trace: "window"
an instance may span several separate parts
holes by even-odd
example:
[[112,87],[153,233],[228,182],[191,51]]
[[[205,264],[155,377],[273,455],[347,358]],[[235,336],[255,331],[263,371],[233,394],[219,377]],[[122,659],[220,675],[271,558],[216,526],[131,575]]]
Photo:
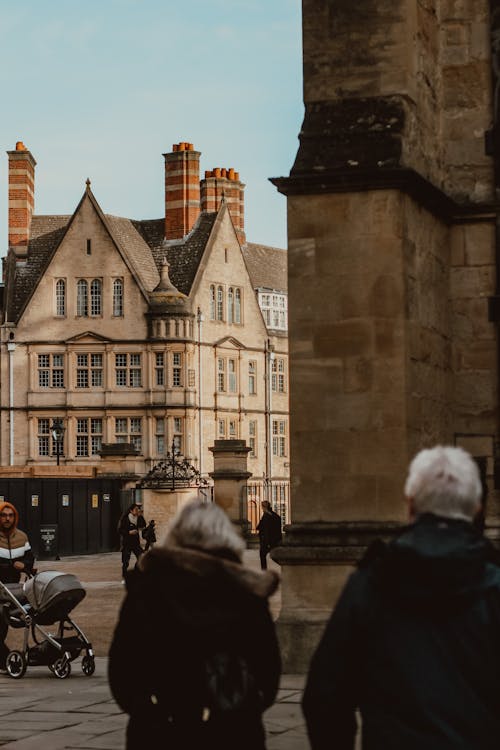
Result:
[[232,324],[234,317],[234,291],[231,286],[228,291],[228,295],[227,318],[227,322]]
[[236,364],[236,360],[232,359],[228,359],[228,382],[229,392],[233,393],[237,393],[237,381]]
[[163,417],[155,419],[155,425],[156,447],[156,456],[164,456],[165,452],[165,421]]
[[235,291],[234,310],[234,321],[237,325],[241,323],[241,290],[237,288]]
[[121,353],[115,355],[115,382],[117,386],[124,387],[128,386],[133,387],[142,387],[141,353],[133,353],[129,354]]
[[40,388],[64,388],[64,354],[40,354],[38,357],[38,384]]
[[217,301],[216,316],[217,320],[222,321],[224,320],[223,313],[224,312],[223,305],[223,287],[218,285],[217,290]]
[[226,360],[223,358],[217,358],[217,392],[223,392],[226,390],[225,383],[225,378]]
[[103,354],[77,354],[76,386],[77,388],[102,387],[103,383]]
[[256,395],[257,391],[256,386],[256,376],[257,364],[255,360],[251,360],[248,365],[248,389],[249,395]]
[[43,457],[50,456],[50,445],[51,441],[50,428],[50,420],[47,418],[42,418],[37,420],[38,426],[37,433],[38,431],[38,456]]
[[63,279],[59,279],[56,284],[56,316],[65,316],[66,312],[66,284]]
[[216,319],[216,295],[215,286],[211,284],[210,289],[210,317],[211,321]]
[[113,316],[118,317],[123,317],[124,293],[124,288],[122,279],[115,279],[113,283]]
[[286,456],[286,420],[272,420],[272,451],[274,456],[282,457]]
[[259,292],[259,302],[266,325],[272,329],[287,330],[287,295],[278,293],[271,294]]
[[137,451],[141,451],[142,447],[142,417],[136,417],[129,418],[123,417],[117,417],[115,420],[115,439],[117,443],[131,443]]
[[282,393],[286,392],[285,367],[285,359],[283,358],[275,357],[272,361],[271,369],[272,375],[272,391]]
[[91,281],[90,290],[90,298],[91,302],[90,307],[90,312],[91,316],[96,317],[101,316],[102,312],[102,284],[99,279],[95,279]]
[[86,249],[87,255],[91,255],[92,249],[91,243],[91,239],[87,239],[86,244]]
[[179,417],[175,417],[173,420],[173,439],[174,449],[179,453],[183,453],[183,419]]
[[217,430],[218,438],[220,439],[224,439],[226,435],[226,420],[220,417],[217,421]]
[[232,439],[236,439],[238,434],[237,425],[237,421],[235,420],[229,420],[229,438]]
[[172,387],[182,387],[182,353],[178,352],[174,352],[172,356]]
[[88,317],[88,285],[86,280],[80,279],[77,283],[77,316],[82,317]]
[[257,456],[257,442],[256,444],[257,436],[257,420],[249,420],[249,445],[250,449],[249,456],[253,458]]
[[93,455],[98,455],[102,448],[103,418],[78,418],[76,421],[76,448],[75,452],[77,457],[87,457]]
[[165,356],[163,352],[155,352],[155,386],[165,386],[165,371],[164,367],[165,363]]

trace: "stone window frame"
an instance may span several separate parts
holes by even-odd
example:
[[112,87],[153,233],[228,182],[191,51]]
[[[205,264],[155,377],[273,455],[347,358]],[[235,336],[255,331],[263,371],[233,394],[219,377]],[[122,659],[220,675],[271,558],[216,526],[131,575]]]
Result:
[[58,278],[55,284],[55,313],[56,317],[66,317],[66,279],[62,278]]
[[159,457],[165,456],[165,439],[166,435],[165,428],[165,417],[155,417],[155,437],[156,455]]
[[263,291],[259,290],[258,295],[258,302],[267,327],[271,329],[288,331],[287,308],[288,296],[286,293],[268,290]]
[[166,353],[163,351],[156,351],[152,354],[154,354],[155,362],[154,366],[155,378],[155,387],[162,387],[166,386],[167,382],[166,373],[166,366],[165,368],[166,360]]
[[287,420],[280,418],[272,419],[272,456],[281,458],[287,456]]
[[104,421],[102,417],[77,417],[75,425],[75,458],[86,458],[98,455],[102,447]]
[[210,320],[215,321],[216,319],[216,289],[214,284],[211,284],[209,290],[209,302]]
[[171,354],[171,371],[172,375],[171,382],[171,388],[182,388],[184,381],[183,373],[184,365],[184,359],[182,351],[172,351]]
[[117,417],[114,417],[114,427],[115,443],[131,443],[140,453],[142,449],[143,419],[142,416],[121,416]]
[[78,352],[76,355],[76,365],[75,388],[79,390],[84,390],[90,388],[102,388],[104,385],[104,358],[102,352]]
[[113,280],[113,317],[124,317],[124,279],[120,277]]
[[257,360],[248,360],[248,394],[252,396],[257,395]]
[[102,312],[103,294],[102,292],[103,286],[101,278],[93,278],[90,283],[90,307],[89,309],[90,317],[102,317]]
[[274,356],[271,362],[271,388],[273,393],[287,393],[286,360],[284,357]]
[[250,448],[249,457],[252,458],[257,458],[257,437],[258,425],[257,420],[253,419],[249,420],[248,427],[248,443]]
[[183,454],[184,432],[184,419],[181,417],[172,417],[172,439],[175,449],[179,454]]
[[140,352],[115,352],[115,360],[114,364],[115,376],[115,386],[119,388],[142,388],[142,357]]
[[49,388],[60,389],[65,388],[64,353],[44,353],[37,353],[37,369],[38,377],[37,382],[39,388],[44,390]]

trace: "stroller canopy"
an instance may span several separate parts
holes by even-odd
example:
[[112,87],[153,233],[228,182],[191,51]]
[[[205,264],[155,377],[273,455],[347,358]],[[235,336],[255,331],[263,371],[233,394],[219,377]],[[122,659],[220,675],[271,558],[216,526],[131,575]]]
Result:
[[24,592],[29,602],[36,612],[42,615],[53,611],[69,613],[85,596],[86,592],[79,580],[73,575],[55,571],[45,571],[38,574],[24,583]]

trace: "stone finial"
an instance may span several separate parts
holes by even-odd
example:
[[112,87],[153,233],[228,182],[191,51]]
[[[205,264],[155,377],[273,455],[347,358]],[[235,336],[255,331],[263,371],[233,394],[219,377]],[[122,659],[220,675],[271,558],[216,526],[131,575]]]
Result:
[[91,182],[89,178],[87,178],[86,181],[86,189],[89,190],[91,185]]

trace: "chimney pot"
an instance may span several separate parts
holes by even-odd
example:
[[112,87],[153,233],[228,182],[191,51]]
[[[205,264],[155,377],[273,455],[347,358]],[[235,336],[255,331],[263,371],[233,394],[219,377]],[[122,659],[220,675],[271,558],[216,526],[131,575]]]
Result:
[[239,181],[239,172],[235,172],[234,175],[234,177],[235,181]]
[[227,174],[227,170],[224,168],[222,168],[221,171],[221,177],[226,178]]
[[230,168],[228,174],[228,176],[230,180],[234,180],[235,178],[235,173],[234,168]]
[[194,145],[192,143],[188,143],[187,146],[187,150],[192,151],[194,150]]
[[179,148],[178,144],[173,144],[172,149],[173,152],[177,152],[179,149]]
[[26,147],[22,141],[18,141],[17,143],[16,141],[16,151],[25,151],[27,150]]
[[221,176],[221,169],[219,168],[214,168],[213,172],[213,176],[216,178],[220,178]]

